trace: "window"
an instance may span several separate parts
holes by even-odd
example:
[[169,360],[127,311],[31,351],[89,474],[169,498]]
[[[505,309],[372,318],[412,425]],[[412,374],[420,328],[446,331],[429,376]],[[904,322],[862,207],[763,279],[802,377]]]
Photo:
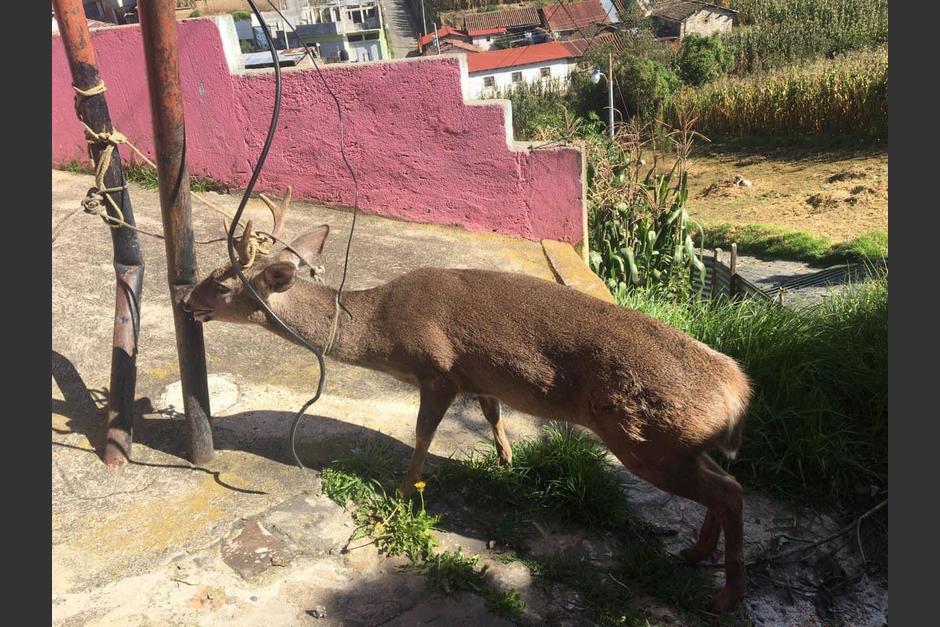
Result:
[[351,35],[347,35],[347,40],[350,42],[355,42],[362,41],[364,36],[361,34],[349,34]]
[[551,68],[549,67],[544,67],[540,68],[540,76],[543,78],[550,78],[551,76]]
[[522,81],[522,73],[521,71],[519,72],[513,72],[511,75],[511,79],[513,83],[517,83]]
[[378,40],[379,38],[379,34],[377,33],[367,33],[363,36],[365,40]]
[[493,76],[488,76],[483,79],[484,83],[484,87],[495,87],[495,77]]

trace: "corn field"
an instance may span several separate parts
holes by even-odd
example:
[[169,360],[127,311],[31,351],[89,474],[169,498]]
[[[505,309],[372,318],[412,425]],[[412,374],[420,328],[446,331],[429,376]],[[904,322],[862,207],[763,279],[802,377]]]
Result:
[[738,20],[740,27],[730,34],[723,36],[726,45],[734,52],[735,62],[734,72],[739,75],[781,66],[801,60],[821,56],[829,56],[857,48],[878,46],[887,43],[888,23],[888,0],[732,0],[728,6],[739,11]]
[[797,132],[824,134],[866,132],[871,135],[884,136],[887,132],[887,91],[888,67],[887,48],[854,51],[834,58],[806,62],[741,78],[726,78],[695,88],[684,88],[673,96],[670,115],[674,120],[682,117],[695,118],[697,129],[707,135],[790,134]]

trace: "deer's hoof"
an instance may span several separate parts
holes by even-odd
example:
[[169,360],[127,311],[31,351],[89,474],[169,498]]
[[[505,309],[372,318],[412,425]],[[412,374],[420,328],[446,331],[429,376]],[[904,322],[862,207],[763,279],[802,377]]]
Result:
[[726,585],[716,595],[713,600],[712,607],[712,611],[719,614],[725,613],[735,608],[744,596],[744,590],[730,587]]

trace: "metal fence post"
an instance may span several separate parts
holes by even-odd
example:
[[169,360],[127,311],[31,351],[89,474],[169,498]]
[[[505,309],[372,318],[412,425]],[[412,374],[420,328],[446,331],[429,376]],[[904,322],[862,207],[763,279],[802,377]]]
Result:
[[[136,382],[136,365],[141,295],[144,275],[144,265],[137,233],[129,228],[112,228],[113,263],[116,276],[116,296],[107,415],[107,431],[102,459],[109,467],[126,463],[131,450]],[[111,133],[113,129],[104,90],[95,91],[102,84],[96,63],[95,54],[82,2],[78,0],[53,0],[55,15],[69,64],[74,87],[92,95],[76,94],[76,116],[95,133]],[[120,209],[125,223],[135,225],[132,205],[125,184],[119,152],[114,148],[103,178],[104,187],[118,191],[107,192],[111,199]],[[90,156],[96,165],[102,153],[109,145],[106,140],[90,143]],[[111,217],[119,218],[110,203],[104,202],[105,207]]]
[[190,461],[198,464],[211,460],[213,453],[207,374],[202,327],[191,315],[182,310],[181,299],[195,285],[197,272],[191,213],[190,180],[185,157],[185,127],[179,64],[178,37],[174,3],[167,0],[140,0],[138,5],[148,79],[161,207],[167,258],[168,278],[174,318],[185,412],[187,421]]

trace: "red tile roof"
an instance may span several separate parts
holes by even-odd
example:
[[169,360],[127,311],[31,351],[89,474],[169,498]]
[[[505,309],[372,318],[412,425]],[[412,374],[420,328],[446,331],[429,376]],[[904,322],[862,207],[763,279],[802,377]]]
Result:
[[[467,39],[467,35],[461,31],[448,27],[441,27],[436,32],[439,38],[444,39],[448,37],[452,37],[464,41]],[[418,42],[418,50],[421,51],[428,45],[433,44],[434,40],[434,32],[420,38]]]
[[504,27],[495,27],[493,28],[489,28],[477,30],[468,31],[467,35],[471,37],[478,37],[491,35],[504,33],[507,29]]
[[609,23],[609,18],[598,0],[584,0],[586,1],[568,3],[546,6],[542,8],[546,26],[550,31],[563,31],[574,30],[595,23]]
[[475,31],[499,27],[504,28],[518,26],[540,25],[541,21],[537,8],[533,7],[512,10],[488,12],[465,15],[464,20],[464,28],[468,31]]
[[582,56],[589,47],[593,50],[602,50],[606,46],[610,45],[614,51],[623,52],[626,50],[626,43],[623,36],[619,33],[607,32],[601,33],[589,39],[583,38],[565,40],[563,43],[571,51],[574,56]]
[[[442,53],[446,53],[453,49],[473,53],[479,53],[483,52],[482,48],[459,40],[448,39],[450,40],[442,40],[440,45]],[[429,56],[437,54],[436,47],[432,45],[428,45],[424,51],[424,55]]]
[[571,50],[560,42],[550,42],[541,44],[484,52],[467,56],[468,72],[473,73],[554,61],[575,57]]

